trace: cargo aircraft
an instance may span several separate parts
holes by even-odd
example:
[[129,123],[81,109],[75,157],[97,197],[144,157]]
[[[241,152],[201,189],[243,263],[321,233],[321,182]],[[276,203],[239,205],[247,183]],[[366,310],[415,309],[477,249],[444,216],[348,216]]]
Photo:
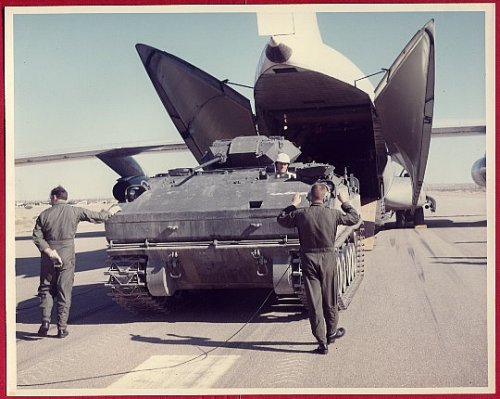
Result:
[[[435,211],[436,203],[424,190],[424,178],[432,133],[461,135],[465,131],[482,134],[485,126],[433,129],[435,62],[434,20],[430,21],[417,32],[389,68],[382,70],[383,76],[375,88],[366,75],[344,55],[323,43],[314,13],[267,14],[260,12],[257,16],[259,35],[270,36],[258,62],[253,90],[255,110],[247,98],[232,88],[229,80],[220,80],[174,55],[144,44],[137,44],[136,49],[158,95],[184,142],[154,146],[126,148],[16,159],[16,165],[97,156],[121,176],[112,192],[119,201],[126,201],[124,194],[127,187],[147,178],[132,156],[143,151],[176,151],[188,148],[199,163],[213,141],[248,135],[282,136],[297,145],[302,152],[291,161],[328,163],[335,166],[337,173],[351,173],[360,180],[363,215],[368,233],[395,212],[397,228],[409,224],[424,225],[424,208]],[[485,172],[485,166],[475,165],[473,170]],[[395,165],[402,173],[395,173]]]

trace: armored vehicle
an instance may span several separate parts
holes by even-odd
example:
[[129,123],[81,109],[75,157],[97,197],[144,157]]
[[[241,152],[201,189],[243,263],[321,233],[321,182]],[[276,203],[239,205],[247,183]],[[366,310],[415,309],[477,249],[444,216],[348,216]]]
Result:
[[[352,205],[360,212],[359,181],[353,176],[335,174],[333,165],[314,163],[294,163],[300,154],[299,149],[282,137],[242,136],[229,140],[216,140],[205,155],[200,165],[194,168],[174,169],[162,174],[122,187],[125,200],[122,211],[106,222],[106,234],[108,242],[109,279],[107,285],[114,300],[127,309],[136,312],[169,310],[176,300],[177,294],[184,291],[232,288],[270,288],[279,296],[297,296],[305,303],[300,260],[298,255],[299,245],[297,230],[282,227],[275,221],[280,211],[288,205],[296,192],[307,194],[312,183],[323,180],[330,188],[331,194],[327,206],[341,208],[336,195],[339,189],[348,189]],[[347,306],[363,275],[363,227],[361,222],[355,226],[339,226],[336,242],[338,278],[341,309]],[[275,174],[274,162],[281,151],[291,157],[290,171],[295,175],[284,179]],[[309,206],[304,195],[300,206]]]

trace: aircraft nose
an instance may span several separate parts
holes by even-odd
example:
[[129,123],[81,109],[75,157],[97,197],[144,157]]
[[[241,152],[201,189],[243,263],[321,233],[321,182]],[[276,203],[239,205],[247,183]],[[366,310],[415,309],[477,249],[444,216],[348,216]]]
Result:
[[272,62],[277,63],[283,63],[290,59],[292,54],[292,50],[293,49],[282,43],[277,43],[274,38],[271,38],[269,42],[266,47],[265,53],[267,58]]

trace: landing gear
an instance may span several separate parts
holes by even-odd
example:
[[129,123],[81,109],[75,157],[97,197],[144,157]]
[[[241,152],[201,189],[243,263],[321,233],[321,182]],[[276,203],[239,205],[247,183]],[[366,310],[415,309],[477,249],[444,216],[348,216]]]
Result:
[[407,212],[403,210],[399,210],[397,211],[396,212],[396,228],[404,228],[406,223],[406,218],[405,213]]
[[414,226],[422,225],[425,223],[424,220],[424,212],[422,207],[418,207],[415,211],[414,215],[413,216]]
[[411,210],[398,210],[394,213],[396,213],[396,228],[404,228],[409,226],[413,221],[413,226],[416,226],[425,224],[424,213],[423,207],[417,207],[412,215]]

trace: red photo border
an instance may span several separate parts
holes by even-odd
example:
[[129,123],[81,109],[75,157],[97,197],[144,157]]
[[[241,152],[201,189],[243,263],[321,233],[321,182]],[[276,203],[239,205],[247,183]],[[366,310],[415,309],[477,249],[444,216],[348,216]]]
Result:
[[[166,5],[259,5],[282,4],[391,4],[410,3],[402,1],[373,1],[359,0],[337,1],[305,1],[289,0],[257,1],[253,0],[243,1],[227,0],[223,1],[205,0],[172,0],[55,0],[0,0],[2,11],[0,22],[4,39],[5,35],[4,25],[5,17],[5,7],[40,6],[143,6]],[[403,394],[329,395],[291,395],[287,394],[279,395],[146,395],[139,398],[159,398],[218,399],[332,399],[333,397],[352,398],[388,397],[428,399],[445,398],[456,398],[463,399],[476,398],[487,399],[499,397],[498,390],[499,371],[500,367],[498,345],[495,345],[495,366],[496,374],[495,393],[491,394]],[[2,124],[3,137],[0,143],[1,166],[2,170],[0,189],[0,197],[3,204],[0,208],[0,219],[5,226],[6,209],[5,198],[6,193],[5,162],[5,77],[4,40],[0,44],[0,51],[2,59],[0,66],[0,85],[1,89],[0,104],[0,120]],[[0,398],[13,397],[7,395],[6,388],[6,348],[5,295],[0,295],[0,317],[3,322],[3,326],[0,330],[0,359],[5,360],[0,362]],[[495,11],[495,25],[499,22],[500,9],[496,1],[451,1],[447,0],[439,2],[445,4],[496,4]],[[6,246],[5,228],[0,230],[0,240],[3,244],[1,248],[3,252],[3,266],[0,270],[0,282],[5,288]],[[118,398],[138,398],[139,396],[97,395],[86,396],[87,398],[97,397],[107,399]],[[500,214],[500,207],[497,199],[500,189],[495,184],[495,215]],[[495,342],[497,342],[499,325],[496,316],[500,304],[495,300],[495,317],[496,323]],[[496,227],[495,236],[495,253],[500,250],[498,235],[498,227]],[[431,1],[414,0],[410,4],[436,4]],[[498,30],[495,26],[495,41],[497,51],[500,38]],[[495,77],[499,69],[500,61],[495,53]],[[500,153],[500,144],[495,134],[495,151]],[[500,130],[499,122],[495,119],[495,130]],[[495,158],[495,171],[498,176],[499,169]],[[79,396],[58,396],[58,398],[75,398]],[[15,396],[19,398],[33,398],[33,396]],[[495,89],[495,97],[498,98],[498,85]],[[499,282],[498,272],[495,283]]]

